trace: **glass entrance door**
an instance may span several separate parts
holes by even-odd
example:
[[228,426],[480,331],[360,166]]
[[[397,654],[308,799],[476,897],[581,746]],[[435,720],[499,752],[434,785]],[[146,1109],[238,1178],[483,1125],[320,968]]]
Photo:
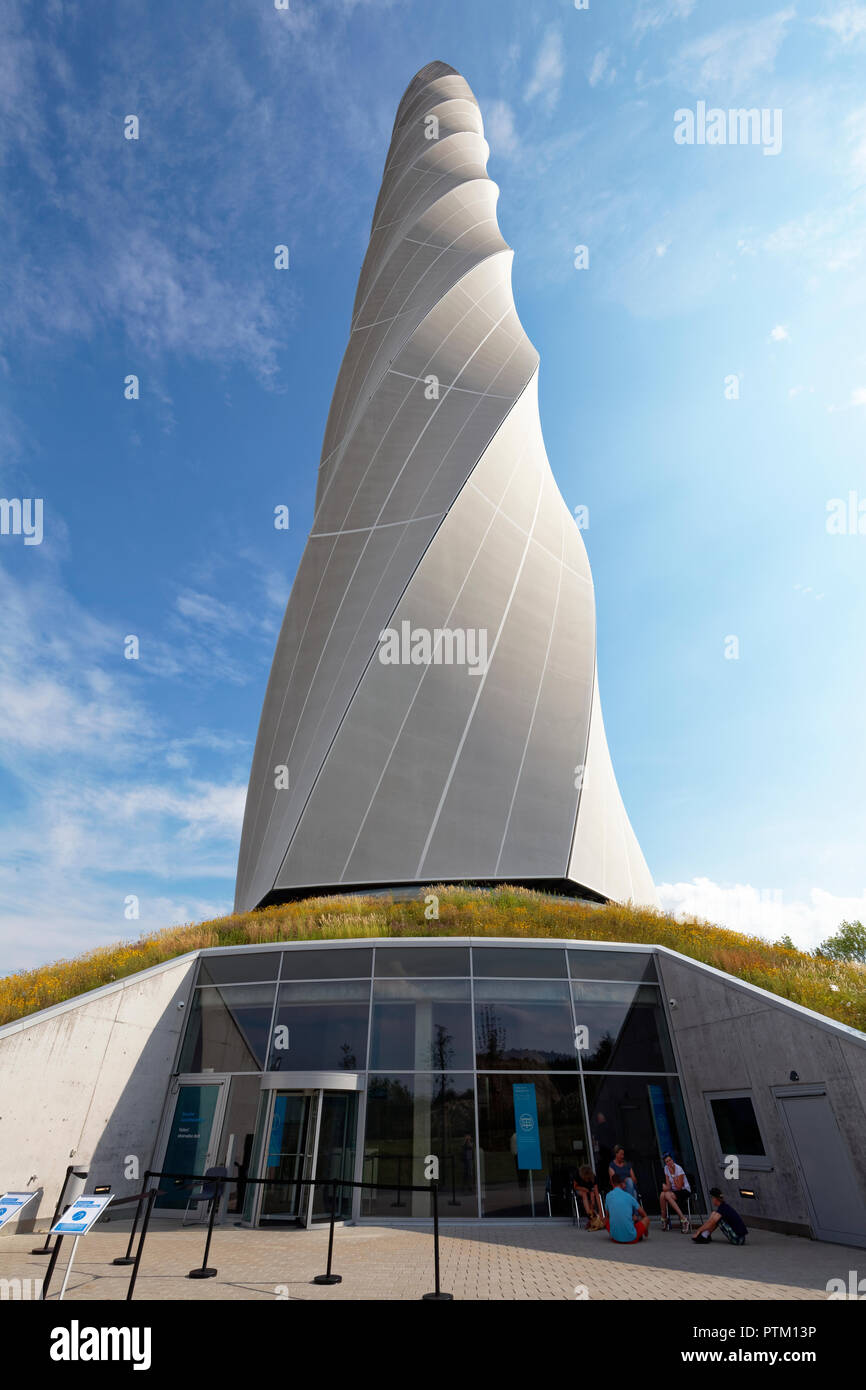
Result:
[[261,1176],[281,1181],[263,1187],[260,1214],[261,1223],[291,1223],[306,1224],[310,1189],[299,1181],[312,1175],[319,1092],[278,1092],[274,1095],[267,1150]]
[[[279,1180],[262,1187],[258,1219],[263,1224],[310,1224],[331,1219],[332,1180],[350,1183],[354,1176],[358,1099],[357,1092],[310,1090],[306,1091],[275,1091],[265,1114],[265,1139],[260,1177]],[[336,1212],[339,1219],[351,1218],[353,1188],[336,1188]],[[302,1180],[315,1179],[314,1185]]]
[[[161,1147],[163,1156],[158,1166],[162,1173],[203,1174],[213,1162],[225,1101],[225,1077],[202,1083],[191,1078],[179,1077],[173,1092],[174,1104]],[[165,1212],[183,1215],[200,1184],[167,1177],[159,1180],[162,1193],[154,1205]]]
[[[358,1095],[353,1092],[322,1092],[320,1127],[315,1168],[316,1184],[313,1191],[312,1221],[330,1220],[333,1189],[327,1179],[352,1181],[354,1174]],[[337,1219],[349,1219],[351,1215],[353,1189],[349,1186],[335,1189]]]

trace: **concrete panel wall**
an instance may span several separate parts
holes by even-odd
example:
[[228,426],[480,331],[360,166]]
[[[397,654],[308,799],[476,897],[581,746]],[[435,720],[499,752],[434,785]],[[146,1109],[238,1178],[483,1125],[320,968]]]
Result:
[[138,1156],[141,1173],[150,1164],[185,1011],[179,1007],[189,996],[196,956],[187,956],[85,996],[70,1007],[60,1006],[0,1029],[0,1190],[43,1190],[40,1201],[27,1209],[26,1230],[36,1217],[40,1227],[51,1218],[68,1163],[80,1164],[90,1170],[88,1188],[108,1182],[117,1195],[130,1195],[141,1187],[124,1178],[124,1159],[131,1154]]
[[[796,1161],[773,1088],[791,1086],[791,1073],[796,1071],[800,1085],[823,1084],[866,1202],[866,1045],[858,1039],[745,987],[741,988],[719,976],[660,952],[658,958],[666,996],[676,1001],[670,1016],[690,1107],[693,1137],[708,1185],[718,1185],[754,1224],[771,1224],[811,1235],[811,1220]],[[741,1090],[750,1093],[771,1169],[741,1167],[741,1183],[725,1182],[718,1141],[706,1099],[709,1092]],[[740,1185],[757,1189],[758,1201],[740,1201],[737,1190]]]

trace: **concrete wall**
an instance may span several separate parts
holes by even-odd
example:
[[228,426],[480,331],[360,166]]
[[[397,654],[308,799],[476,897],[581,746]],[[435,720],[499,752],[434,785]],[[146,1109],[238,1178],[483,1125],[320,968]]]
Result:
[[118,1196],[141,1191],[141,1183],[124,1178],[124,1161],[131,1153],[138,1157],[141,1173],[150,1165],[185,1010],[178,1007],[189,996],[196,957],[190,954],[0,1029],[0,1190],[42,1190],[40,1201],[27,1208],[19,1229],[31,1228],[35,1217],[40,1228],[50,1219],[69,1163],[90,1167],[88,1189],[107,1182]]
[[[742,1211],[748,1223],[812,1235],[810,1214],[796,1162],[773,1088],[791,1086],[790,1073],[797,1072],[800,1085],[823,1083],[866,1203],[866,1043],[829,1022],[825,1024],[805,1011],[787,1006],[747,986],[740,986],[721,975],[660,951],[658,957],[665,995],[676,1002],[669,1015],[679,1054],[682,1078],[688,1094],[692,1134],[708,1187],[717,1184]],[[718,1141],[706,1099],[707,1093],[741,1089],[749,1091],[772,1169],[741,1167],[740,1182],[724,1181]],[[740,1201],[737,1190],[740,1185],[757,1189],[759,1200]]]

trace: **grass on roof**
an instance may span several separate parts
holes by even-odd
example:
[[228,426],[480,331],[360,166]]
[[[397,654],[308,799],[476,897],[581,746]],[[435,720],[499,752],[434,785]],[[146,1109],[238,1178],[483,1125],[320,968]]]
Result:
[[[345,896],[310,899],[155,932],[133,941],[99,947],[81,955],[0,979],[0,1024],[4,1024],[199,948],[259,943],[412,936],[560,937],[586,941],[643,943],[665,946],[832,1018],[866,1031],[866,966],[831,961],[695,919],[679,920],[660,912],[615,904],[594,907],[515,887],[480,889],[433,886],[409,901],[379,897]],[[425,894],[438,897],[438,920],[425,917]]]

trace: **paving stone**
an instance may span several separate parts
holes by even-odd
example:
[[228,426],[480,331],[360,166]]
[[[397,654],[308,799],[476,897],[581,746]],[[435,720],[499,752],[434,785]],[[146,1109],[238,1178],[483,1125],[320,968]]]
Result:
[[[862,1251],[761,1231],[753,1231],[745,1248],[718,1241],[700,1251],[680,1233],[654,1233],[649,1241],[634,1247],[615,1246],[603,1233],[578,1232],[568,1223],[553,1222],[549,1226],[489,1227],[445,1225],[441,1228],[440,1279],[442,1288],[466,1300],[575,1300],[578,1285],[588,1289],[589,1300],[780,1300],[825,1299],[828,1279],[842,1277],[862,1263]],[[434,1288],[432,1228],[428,1225],[336,1228],[333,1269],[343,1277],[341,1285],[323,1286],[309,1282],[327,1266],[327,1230],[248,1230],[231,1226],[216,1227],[208,1263],[219,1270],[216,1279],[201,1281],[187,1279],[188,1271],[201,1263],[205,1236],[203,1227],[182,1228],[162,1218],[149,1231],[135,1294],[136,1299],[183,1300],[414,1300]],[[66,1300],[123,1300],[130,1272],[112,1265],[113,1257],[125,1253],[129,1226],[116,1221],[98,1226],[80,1244],[66,1294]],[[37,1279],[45,1274],[48,1259],[32,1256],[33,1236],[3,1233],[0,1237],[0,1279]],[[65,1242],[50,1295],[57,1297],[71,1241]]]

